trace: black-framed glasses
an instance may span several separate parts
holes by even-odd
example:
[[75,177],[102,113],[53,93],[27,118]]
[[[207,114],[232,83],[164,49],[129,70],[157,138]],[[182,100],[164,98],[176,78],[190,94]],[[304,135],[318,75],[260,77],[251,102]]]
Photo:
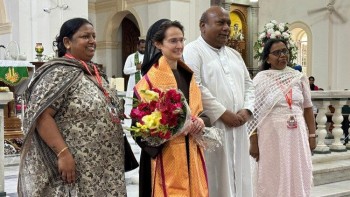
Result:
[[283,54],[287,56],[289,55],[289,50],[285,48],[286,49],[276,50],[269,53],[277,57],[278,57],[282,56],[280,55]]

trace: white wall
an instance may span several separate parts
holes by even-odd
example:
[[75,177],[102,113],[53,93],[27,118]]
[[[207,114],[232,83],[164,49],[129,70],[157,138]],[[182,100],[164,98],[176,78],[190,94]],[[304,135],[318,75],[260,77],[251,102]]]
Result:
[[[64,2],[70,6],[67,10],[55,9],[50,14],[43,12],[43,7],[56,7],[56,1],[52,0],[4,0],[8,22],[12,24],[12,32],[8,34],[4,34],[0,35],[0,44],[6,45],[10,40],[14,40],[18,42],[22,53],[26,53],[29,61],[35,61],[35,54],[34,47],[36,42],[42,42],[45,48],[44,54],[48,54],[52,53],[52,42],[59,31],[61,24],[69,18],[78,17],[82,17],[92,19],[96,28],[98,41],[105,42],[105,48],[97,51],[96,56],[96,60],[104,60],[102,61],[97,61],[110,67],[107,71],[109,75],[121,73],[121,52],[117,34],[119,31],[119,24],[114,24],[115,18],[119,13],[127,12],[134,15],[140,27],[141,35],[145,36],[150,25],[160,18],[168,18],[172,20],[178,20],[185,26],[185,36],[189,42],[197,38],[200,33],[198,23],[200,17],[203,11],[207,9],[210,5],[210,0],[193,0],[153,1],[150,3],[147,1],[131,4],[121,3],[115,4],[116,8],[111,9],[107,12],[102,10],[100,13],[88,13],[88,0],[77,0],[73,1],[63,0],[59,0],[61,6]],[[316,84],[325,89],[350,89],[350,79],[348,76],[350,72],[350,58],[349,51],[350,37],[346,36],[350,30],[350,0],[337,0],[335,3],[335,8],[347,21],[345,24],[338,21],[334,15],[330,15],[332,23],[330,24],[328,19],[329,13],[326,11],[308,15],[307,11],[319,8],[326,6],[329,1],[325,0],[310,1],[298,0],[291,1],[287,0],[260,0],[259,5],[257,21],[259,27],[257,31],[261,31],[264,25],[271,20],[274,19],[280,22],[287,22],[292,23],[296,21],[302,21],[311,28],[313,44],[312,49],[312,74],[316,79]],[[239,3],[248,4],[247,0],[240,0]],[[114,46],[107,50],[109,43]],[[123,18],[122,13],[119,17]]]
[[73,0],[75,1],[61,0],[58,1],[60,5],[66,4],[70,7],[67,10],[57,9],[52,10],[50,14],[43,11],[43,8],[51,8],[56,6],[56,1],[50,0],[5,0],[5,4],[9,20],[12,24],[12,31],[9,36],[7,35],[0,35],[0,41],[5,43],[8,36],[19,44],[21,53],[26,53],[28,61],[36,61],[35,57],[35,43],[39,42],[43,43],[44,49],[44,54],[48,55],[53,53],[52,47],[52,43],[59,32],[59,29],[63,22],[74,17],[79,17],[88,18],[88,0]]
[[[89,11],[89,17],[94,18],[96,21],[95,25],[97,34],[98,45],[96,55],[97,62],[102,63],[105,67],[108,76],[116,75],[117,77],[121,77],[122,75],[121,42],[121,30],[120,24],[123,18],[128,14],[132,14],[135,18],[140,29],[141,36],[146,36],[149,27],[155,22],[160,19],[165,18],[172,20],[177,20],[181,22],[185,29],[185,36],[189,42],[197,38],[200,33],[199,28],[199,19],[203,11],[207,9],[210,4],[210,0],[190,0],[186,1],[172,0],[167,1],[153,1],[148,4],[148,1],[132,3],[120,3],[114,8],[97,3],[96,6],[97,9]],[[111,41],[114,45],[108,45]]]
[[312,38],[313,42],[312,51],[312,74],[316,79],[315,84],[325,89],[340,90],[345,88],[350,89],[350,80],[349,76],[350,70],[349,64],[350,60],[349,50],[350,38],[349,36],[344,36],[346,32],[350,32],[350,0],[337,0],[335,3],[335,9],[348,21],[345,23],[340,23],[333,14],[331,16],[333,25],[330,25],[328,18],[329,14],[328,10],[310,15],[308,15],[308,11],[324,7],[330,2],[326,0],[309,1],[299,0],[290,1],[286,0],[259,0],[259,31],[261,31],[264,25],[271,20],[274,19],[280,22],[287,22],[292,23],[296,21],[302,21],[308,25],[312,32]]

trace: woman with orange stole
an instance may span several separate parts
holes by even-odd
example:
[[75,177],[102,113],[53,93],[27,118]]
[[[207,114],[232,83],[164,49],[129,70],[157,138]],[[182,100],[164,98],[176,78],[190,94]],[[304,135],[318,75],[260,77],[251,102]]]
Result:
[[143,77],[136,85],[134,89],[135,95],[142,101],[142,97],[141,91],[156,88],[163,90],[174,88],[181,90],[189,104],[192,118],[192,122],[186,133],[174,138],[157,147],[153,147],[149,146],[139,138],[135,139],[142,149],[140,163],[140,172],[139,177],[140,181],[139,196],[146,197],[155,196],[157,197],[166,196],[208,197],[208,189],[205,163],[202,148],[197,145],[192,135],[198,135],[210,121],[204,116],[200,118],[198,116],[202,111],[201,95],[200,90],[195,81],[193,73],[189,67],[181,61],[185,40],[183,27],[179,22],[162,19],[152,25],[148,31],[146,41],[146,50],[143,64],[141,69]]

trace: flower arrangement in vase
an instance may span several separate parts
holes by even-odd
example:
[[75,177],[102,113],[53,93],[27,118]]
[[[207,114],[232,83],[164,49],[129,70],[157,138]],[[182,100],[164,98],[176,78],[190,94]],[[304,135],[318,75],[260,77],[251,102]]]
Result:
[[255,53],[254,58],[260,60],[258,61],[262,61],[262,55],[264,44],[270,39],[281,39],[286,41],[287,43],[287,48],[288,48],[290,52],[289,61],[292,65],[297,58],[297,54],[298,50],[296,45],[294,41],[293,41],[291,37],[291,33],[288,26],[288,23],[279,23],[275,20],[271,20],[269,23],[265,24],[264,29],[263,31],[259,33],[257,42],[255,42],[254,47],[254,49]]

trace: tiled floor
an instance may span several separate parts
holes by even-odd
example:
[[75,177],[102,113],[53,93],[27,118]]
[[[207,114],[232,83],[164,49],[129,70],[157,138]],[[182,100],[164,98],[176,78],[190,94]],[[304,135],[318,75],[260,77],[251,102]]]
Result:
[[[5,159],[5,187],[6,197],[17,197],[17,186],[19,162],[19,157],[20,156],[17,155],[13,156],[6,156]],[[138,168],[134,170],[126,173],[127,192],[127,196],[130,197],[138,197]],[[129,136],[128,137],[129,141],[131,145],[133,151],[137,159],[139,160],[140,154],[140,148],[135,144],[133,139]]]
[[[17,197],[17,189],[18,169],[18,165],[15,165],[11,166],[5,166],[5,187],[6,197]],[[126,174],[127,186],[127,196],[130,197],[138,197],[138,185],[136,180],[137,180],[138,175],[137,173],[138,169],[134,169],[136,170],[129,172]]]
[[[7,193],[6,197],[17,197],[17,187],[18,171],[19,155],[9,157],[8,155],[5,159],[5,192]],[[311,197],[329,196],[350,196],[350,190],[344,190],[342,194],[339,194],[341,188],[348,188],[350,181],[341,182],[328,185],[324,185],[312,188]],[[127,193],[127,197],[138,197],[138,169],[126,173]],[[315,155],[313,158],[314,162],[324,160],[328,161],[329,160],[339,160],[344,157],[349,158],[350,151],[343,153],[333,153],[329,155]],[[133,139],[129,135],[128,138],[131,145],[133,151],[137,159],[139,160],[140,154],[140,149],[135,143]],[[332,193],[332,195],[324,195],[325,192]],[[334,192],[330,192],[330,186]]]

